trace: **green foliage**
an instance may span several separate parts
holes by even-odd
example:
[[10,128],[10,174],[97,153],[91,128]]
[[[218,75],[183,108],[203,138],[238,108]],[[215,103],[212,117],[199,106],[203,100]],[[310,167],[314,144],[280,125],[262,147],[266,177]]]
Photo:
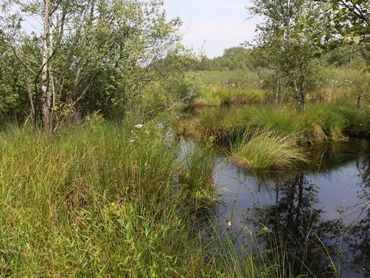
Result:
[[354,1],[350,0],[338,0],[322,1],[320,0],[318,8],[320,9],[321,13],[320,19],[323,24],[326,24],[326,28],[328,29],[328,35],[325,37],[327,46],[330,48],[334,48],[344,44],[342,43],[349,44],[353,43],[356,44],[369,43],[368,32],[369,34],[370,23],[368,17],[370,6],[369,2],[365,0],[358,0]]
[[[107,117],[123,117],[124,113],[128,108],[127,104],[132,98],[141,93],[148,83],[159,80],[170,73],[162,72],[156,67],[157,63],[167,56],[176,52],[179,46],[179,38],[177,30],[181,23],[179,19],[167,20],[162,1],[152,0],[143,2],[131,0],[118,1],[114,0],[107,1],[101,0],[75,3],[70,1],[52,1],[52,14],[50,15],[53,26],[51,56],[48,62],[48,77],[49,89],[53,96],[53,105],[54,122],[60,122],[66,119],[83,117],[98,110]],[[38,114],[41,114],[41,105],[44,100],[40,93],[40,75],[42,67],[42,58],[40,54],[42,50],[43,34],[24,32],[19,20],[29,14],[43,22],[42,18],[45,3],[41,1],[32,2],[26,1],[18,1],[2,14],[0,26],[4,26],[4,36],[8,46],[6,51],[12,54],[11,61],[19,60],[23,63],[16,68],[20,75],[26,77],[29,83],[21,82],[12,93],[21,95],[31,89]],[[29,110],[26,103],[18,103],[17,110]],[[4,79],[5,87],[11,85]]]
[[168,113],[169,110],[176,111],[180,108],[191,106],[194,101],[201,93],[203,89],[203,85],[202,81],[198,76],[181,72],[176,72],[171,75],[156,82],[152,82],[143,89],[143,93],[135,98],[133,100],[130,104],[131,108],[135,107],[135,109],[140,111],[150,117],[158,114],[164,112]]
[[370,58],[369,54],[370,46],[365,44],[355,45],[346,45],[340,46],[330,51],[326,54],[322,56],[326,63],[330,65],[334,65],[338,67],[342,66],[342,67],[346,66],[352,68],[353,68],[354,64],[359,63],[363,65],[368,65],[370,62]]
[[179,100],[183,99],[188,101],[192,100],[199,95],[203,88],[202,82],[196,75],[188,74],[172,76],[163,82],[163,88],[165,92],[167,92]]
[[231,71],[238,70],[244,70],[248,69],[250,58],[250,51],[247,49],[243,47],[236,47],[232,48],[226,49],[221,57],[217,57],[209,61],[210,64],[209,69],[212,70]]
[[321,50],[317,42],[322,36],[323,32],[321,22],[317,21],[318,12],[315,8],[314,1],[275,1],[255,0],[250,11],[254,14],[264,17],[264,22],[256,27],[259,32],[257,40],[258,45],[265,51],[268,62],[268,66],[273,69],[275,73],[276,93],[279,94],[281,83],[287,88],[289,88],[299,107],[303,108],[305,100],[305,96],[312,72],[312,64],[316,57],[321,54]]
[[258,76],[262,68],[267,66],[268,61],[264,57],[262,49],[255,47],[239,46],[225,49],[222,56],[216,57],[211,59],[205,56],[195,57],[190,64],[186,67],[189,71],[206,72],[212,72],[210,73],[219,72],[242,72],[254,71]]
[[[2,210],[0,217],[0,275],[15,277],[42,276],[215,277],[286,277],[291,275],[283,271],[287,254],[276,252],[272,258],[251,248],[236,254],[234,244],[202,229],[217,198],[213,181],[214,159],[210,142],[231,144],[231,157],[237,162],[254,169],[286,169],[306,161],[300,145],[330,140],[337,141],[355,137],[370,138],[368,55],[366,46],[368,22],[360,15],[368,5],[366,1],[357,1],[346,6],[347,1],[337,1],[321,6],[312,1],[255,0],[252,11],[266,19],[259,27],[258,45],[251,48],[237,47],[226,49],[222,56],[212,59],[194,54],[180,45],[177,31],[181,23],[179,19],[167,20],[162,0],[137,1],[133,0],[51,1],[52,34],[29,33],[22,30],[22,17],[42,18],[47,1],[21,1],[7,0],[2,3],[0,18],[0,121],[10,117],[22,121],[40,117],[45,96],[40,95],[40,74],[43,69],[43,39],[52,37],[50,58],[47,62],[48,89],[53,93],[52,104],[54,123],[62,124],[60,130],[53,136],[31,129],[4,128],[0,136],[0,203]],[[164,120],[174,116],[166,111],[183,107],[184,103],[189,106],[205,105],[230,106],[201,112],[186,125],[188,133],[203,139],[208,144],[189,150],[182,157],[172,131]],[[342,40],[356,45],[357,54],[336,63],[348,46],[331,53],[326,63],[346,68],[323,65],[317,59],[323,48],[331,49],[338,33]],[[289,103],[292,96],[300,105],[309,100],[304,111],[297,111]],[[82,125],[67,127],[66,122],[86,118]],[[123,119],[119,124],[107,123],[104,118]],[[282,106],[265,105],[273,99]],[[164,111],[164,115],[159,122],[155,117]],[[244,107],[229,107],[234,104],[251,105]],[[335,33],[328,31],[333,22]],[[205,238],[203,232],[212,234]]]
[[8,117],[12,114],[22,116],[26,115],[27,111],[22,111],[21,107],[27,104],[27,92],[25,86],[25,79],[20,68],[22,67],[16,59],[8,45],[3,34],[0,31],[0,119],[4,117]]

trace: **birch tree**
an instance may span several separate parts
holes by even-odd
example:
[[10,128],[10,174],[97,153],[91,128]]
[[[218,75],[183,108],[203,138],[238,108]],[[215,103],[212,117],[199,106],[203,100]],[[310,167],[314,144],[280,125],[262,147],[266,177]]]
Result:
[[257,40],[257,45],[263,48],[266,52],[269,66],[274,70],[277,78],[276,82],[284,82],[286,88],[289,88],[296,101],[299,108],[303,110],[305,103],[305,97],[309,83],[310,76],[312,72],[312,63],[316,57],[320,55],[321,51],[319,44],[323,35],[323,22],[317,20],[318,14],[315,2],[308,0],[295,0],[291,1],[279,0],[254,0],[253,6],[250,10],[252,13],[263,17],[264,21],[257,26],[258,35]]
[[[142,92],[143,87],[151,81],[161,77],[155,66],[157,62],[176,49],[179,43],[177,29],[181,22],[177,19],[167,20],[162,1],[158,0],[139,1],[133,0],[23,0],[8,0],[1,3],[9,9],[2,14],[2,24],[8,26],[11,19],[17,18],[19,24],[13,24],[12,32],[18,34],[6,36],[17,58],[22,64],[34,88],[35,117],[40,116],[45,130],[52,131],[58,124],[71,117],[82,117],[97,110],[107,116],[122,116],[128,108],[129,99]],[[23,51],[24,41],[35,38],[37,47],[31,54]],[[33,22],[34,29],[32,35],[27,28],[29,22]]]
[[47,131],[52,131],[53,127],[53,106],[55,97],[55,93],[53,83],[53,78],[51,69],[49,64],[53,50],[52,48],[53,44],[52,27],[52,11],[51,0],[44,0],[44,13],[43,26],[44,30],[43,37],[42,60],[41,71],[41,91],[42,113],[44,126]]

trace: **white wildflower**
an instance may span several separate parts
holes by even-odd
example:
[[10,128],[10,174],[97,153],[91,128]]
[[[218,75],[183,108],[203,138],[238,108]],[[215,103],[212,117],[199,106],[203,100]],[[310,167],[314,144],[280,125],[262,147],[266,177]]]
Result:
[[143,125],[142,124],[138,124],[134,126],[136,127],[135,128],[139,129],[143,128]]
[[229,221],[227,223],[227,229],[230,230],[232,229],[232,223],[233,222]]

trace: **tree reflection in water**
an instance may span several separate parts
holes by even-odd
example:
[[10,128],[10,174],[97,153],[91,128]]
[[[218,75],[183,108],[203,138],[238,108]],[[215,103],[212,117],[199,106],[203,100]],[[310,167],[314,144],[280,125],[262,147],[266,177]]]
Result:
[[355,206],[360,213],[360,218],[357,223],[351,225],[349,229],[349,245],[354,255],[353,265],[360,269],[364,272],[365,277],[370,277],[370,208],[370,154],[366,154],[368,155],[363,159],[359,159],[356,164],[358,170],[361,175],[362,182],[358,185],[361,189],[358,192],[359,203]]
[[272,251],[273,256],[286,256],[286,261],[283,265],[290,268],[289,272],[295,275],[302,274],[320,277],[331,277],[336,273],[346,272],[346,270],[341,270],[340,266],[344,267],[348,266],[364,272],[366,277],[369,273],[369,268],[367,264],[370,258],[369,253],[369,211],[368,206],[369,186],[369,168],[367,164],[367,168],[363,170],[363,190],[360,194],[359,199],[364,201],[361,208],[365,205],[367,216],[360,219],[355,223],[345,225],[338,211],[338,219],[325,220],[323,215],[325,211],[319,207],[319,187],[308,180],[302,172],[293,177],[272,187],[275,197],[275,203],[267,206],[254,208],[256,217],[254,224],[268,227],[272,233],[262,236],[267,249]]
[[[312,163],[297,171],[274,172],[270,171],[257,172],[244,169],[229,163],[226,158],[220,157],[215,170],[214,179],[223,202],[217,209],[216,218],[219,222],[220,232],[231,235],[236,249],[257,248],[271,255],[272,261],[282,268],[281,273],[291,273],[293,277],[305,273],[307,277],[331,277],[335,274],[344,277],[370,277],[370,202],[369,198],[370,188],[370,144],[365,141],[361,142],[357,141],[346,144],[331,144],[320,147],[316,146],[306,151],[312,156]],[[250,237],[251,232],[256,231],[258,247],[254,245],[254,236]],[[231,228],[227,230],[225,223],[231,220]],[[262,233],[264,227],[269,229],[271,233]]]

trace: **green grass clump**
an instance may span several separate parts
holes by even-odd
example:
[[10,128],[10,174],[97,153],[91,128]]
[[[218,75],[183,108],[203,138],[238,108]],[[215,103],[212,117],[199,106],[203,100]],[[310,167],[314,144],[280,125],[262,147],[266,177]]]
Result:
[[231,154],[232,159],[237,163],[250,168],[259,169],[266,169],[270,168],[279,169],[285,169],[293,167],[298,162],[306,162],[305,158],[303,154],[292,137],[280,135],[279,133],[271,131],[263,131],[255,133],[249,138],[247,138],[237,143],[232,147]]
[[205,268],[204,261],[205,254],[197,234],[192,232],[196,225],[194,214],[198,208],[206,206],[206,190],[211,188],[211,173],[195,165],[207,165],[201,155],[195,159],[189,156],[186,167],[178,161],[177,145],[165,138],[161,129],[154,126],[134,127],[134,123],[125,123],[121,125],[107,123],[87,124],[81,127],[66,128],[51,136],[28,129],[10,129],[0,134],[0,204],[2,211],[0,218],[0,275],[18,277],[83,276],[87,277],[108,276],[157,277],[195,275]]

